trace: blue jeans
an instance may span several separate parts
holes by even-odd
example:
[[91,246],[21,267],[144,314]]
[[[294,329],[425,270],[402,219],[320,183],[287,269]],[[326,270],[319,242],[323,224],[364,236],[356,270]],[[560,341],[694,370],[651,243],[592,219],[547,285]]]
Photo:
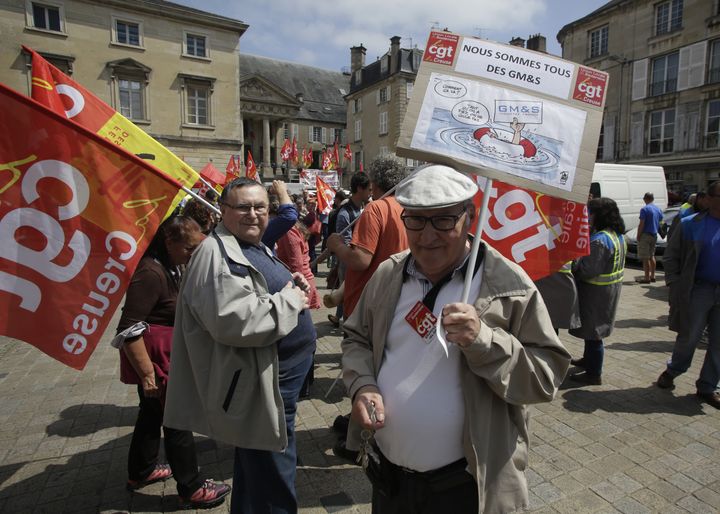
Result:
[[695,350],[702,336],[704,329],[708,325],[709,333],[708,346],[699,378],[696,382],[696,388],[699,393],[711,393],[716,390],[720,379],[720,285],[698,282],[694,286],[691,292],[690,303],[687,312],[688,319],[686,327],[678,333],[671,358],[667,365],[667,370],[670,375],[675,377],[687,371],[691,364]]
[[[299,394],[314,358],[310,355],[299,363],[288,369],[281,368],[279,372],[279,383],[281,396],[283,401],[288,440],[288,447],[282,452],[277,452],[239,448],[235,448],[235,458],[231,510],[231,514],[292,514],[297,512],[297,503],[295,491],[295,481],[297,462],[295,431],[295,418]],[[250,418],[247,423],[253,423]]]
[[604,357],[604,348],[602,340],[587,340],[586,338],[585,343],[583,358],[585,362],[585,369],[588,374],[593,375],[601,375]]

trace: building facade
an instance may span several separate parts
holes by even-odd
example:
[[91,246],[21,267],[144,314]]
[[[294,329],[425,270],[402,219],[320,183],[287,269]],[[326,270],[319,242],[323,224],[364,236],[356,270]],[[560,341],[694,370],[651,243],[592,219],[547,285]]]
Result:
[[705,189],[710,182],[720,179],[720,4],[717,0],[613,0],[592,13],[563,27],[557,35],[564,58],[608,72],[609,79],[603,125],[599,143],[597,161],[660,165],[664,167],[669,189],[681,193]]
[[243,22],[160,0],[4,0],[0,6],[0,32],[3,36],[3,44],[0,48],[0,81],[23,94],[31,95],[31,59],[20,47],[25,45],[35,50],[82,85],[136,124],[197,170],[211,160],[223,168],[231,155],[240,153],[242,142],[239,88],[239,41],[248,26]]
[[[347,105],[347,132],[353,156],[352,170],[358,171],[380,154],[394,153],[402,124],[422,57],[422,51],[416,48],[410,49],[400,48],[400,37],[395,36],[390,39],[390,47],[387,53],[371,64],[365,65],[366,48],[361,45],[351,48],[351,69],[350,92],[345,98]],[[407,164],[414,167],[418,163],[409,158]]]
[[284,61],[248,55],[240,55],[240,98],[244,146],[241,153],[246,158],[250,150],[264,177],[282,174],[293,181],[296,177],[296,166],[291,162],[282,162],[281,151],[285,139],[297,141],[299,154],[304,149],[313,152],[313,168],[321,168],[320,157],[323,150],[338,142],[342,168],[343,149],[347,142],[345,102],[344,97],[349,92],[350,80],[347,74]]

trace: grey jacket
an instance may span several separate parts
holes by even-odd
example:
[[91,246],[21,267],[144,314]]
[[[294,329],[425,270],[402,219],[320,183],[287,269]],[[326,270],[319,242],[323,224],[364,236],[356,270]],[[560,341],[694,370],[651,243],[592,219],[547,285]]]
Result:
[[562,269],[550,275],[536,281],[535,284],[542,297],[550,315],[553,327],[556,329],[565,329],[576,328],[580,326],[579,304],[576,284],[571,269],[571,262],[567,262]]
[[235,237],[221,224],[215,229],[231,260],[250,270],[245,275],[231,272],[216,240],[209,236],[195,251],[183,279],[179,292],[171,357],[171,368],[163,423],[169,427],[193,431],[238,447],[278,451],[288,446],[283,402],[280,395],[278,373],[277,341],[292,331],[298,323],[298,315],[303,308],[303,301],[294,291],[286,290],[270,295],[264,278],[246,259]]
[[[617,236],[620,244],[619,252],[616,256],[615,248],[610,238],[601,233],[596,233],[591,236],[590,254],[575,261],[573,265],[573,272],[577,286],[579,300],[581,327],[568,330],[571,335],[588,340],[599,340],[607,337],[612,333],[622,285],[622,271],[624,267],[626,251],[626,245],[623,235]],[[617,282],[607,285],[600,285],[593,283],[601,280],[603,276],[611,274],[614,266],[615,256],[619,259],[620,278]]]
[[[466,413],[463,441],[468,468],[477,482],[480,512],[507,512],[523,508],[529,500],[524,472],[528,458],[528,415],[525,404],[551,401],[568,368],[570,356],[554,333],[547,310],[533,283],[519,267],[485,245],[485,259],[479,297],[474,302],[482,322],[478,341],[463,349],[462,384]],[[344,380],[352,399],[360,387],[376,384],[376,378],[382,364],[385,342],[402,288],[404,263],[409,255],[408,251],[395,255],[381,264],[364,289],[356,309],[343,326],[347,336],[342,343]],[[482,341],[492,341],[488,351]]]

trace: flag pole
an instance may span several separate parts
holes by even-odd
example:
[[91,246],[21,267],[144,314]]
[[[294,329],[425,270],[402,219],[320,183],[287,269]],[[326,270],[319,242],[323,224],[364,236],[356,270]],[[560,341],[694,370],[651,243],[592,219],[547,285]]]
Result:
[[[474,270],[477,261],[477,257],[479,252],[481,236],[489,215],[489,203],[490,193],[493,186],[493,179],[487,177],[483,193],[483,197],[478,219],[476,231],[472,245],[470,254],[468,258],[468,270]],[[470,289],[473,278],[473,273],[469,272],[465,274],[464,283],[461,299],[461,303],[467,303],[469,296]]]
[[[221,214],[220,210],[215,206],[206,200],[190,189],[185,186],[182,186],[182,190],[207,207],[219,215]],[[208,183],[201,179],[204,183]],[[214,190],[211,186],[210,188]]]

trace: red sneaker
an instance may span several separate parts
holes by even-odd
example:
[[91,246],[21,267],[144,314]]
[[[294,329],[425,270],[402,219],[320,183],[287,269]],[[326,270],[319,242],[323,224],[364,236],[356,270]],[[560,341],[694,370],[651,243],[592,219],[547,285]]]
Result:
[[151,484],[161,481],[165,481],[173,475],[169,465],[167,464],[156,464],[154,470],[143,480],[138,481],[129,479],[126,485],[127,490],[132,491],[137,490]]
[[180,509],[203,509],[212,508],[222,503],[224,499],[231,491],[231,487],[222,482],[216,482],[211,479],[207,479],[199,489],[188,498],[180,497]]

